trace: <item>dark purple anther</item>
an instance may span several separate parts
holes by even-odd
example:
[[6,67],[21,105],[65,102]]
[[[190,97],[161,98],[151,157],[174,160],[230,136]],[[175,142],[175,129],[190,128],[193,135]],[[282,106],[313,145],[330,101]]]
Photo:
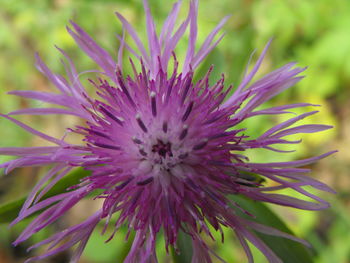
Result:
[[168,126],[167,122],[164,122],[162,128],[164,133],[167,133],[168,127]]
[[99,143],[94,143],[95,146],[108,149],[116,150],[120,150],[121,148],[117,146],[110,145]]
[[182,118],[182,122],[185,122],[189,116],[192,110],[194,103],[192,100],[191,102],[188,106]]
[[180,140],[183,140],[186,136],[188,132],[188,125],[184,125],[183,128],[183,129],[179,137]]
[[148,154],[144,151],[145,150],[141,148],[139,151],[141,155],[145,156],[146,158],[147,155]]
[[199,150],[204,148],[207,144],[208,140],[207,139],[202,142],[198,144],[193,147],[193,150]]
[[141,119],[140,114],[137,114],[136,117],[135,117],[138,123],[138,124],[142,130],[146,133],[148,132],[148,131],[145,125]]
[[99,106],[100,110],[107,116],[109,117],[116,122],[121,126],[123,126],[123,124],[121,120],[120,120],[109,111],[104,107],[103,106]]
[[142,141],[135,137],[132,138],[132,139],[135,144],[142,144]]
[[137,182],[137,185],[142,186],[146,185],[152,182],[154,179],[153,177],[150,177],[142,181]]
[[181,100],[181,101],[183,104],[187,96],[189,90],[192,84],[192,75],[194,75],[190,72],[191,73],[188,73],[186,77],[187,77],[186,81],[185,82],[183,88],[184,86],[184,90]]
[[127,97],[129,101],[133,107],[137,107],[136,106],[132,98],[131,97],[129,92],[124,82],[122,73],[120,69],[118,68],[116,72],[116,76],[118,81],[118,83],[120,87]]
[[180,159],[184,159],[188,157],[188,153],[183,153],[185,154],[181,154],[177,157]]
[[152,115],[155,117],[157,115],[157,111],[156,98],[156,94],[153,90],[150,95],[151,99]]

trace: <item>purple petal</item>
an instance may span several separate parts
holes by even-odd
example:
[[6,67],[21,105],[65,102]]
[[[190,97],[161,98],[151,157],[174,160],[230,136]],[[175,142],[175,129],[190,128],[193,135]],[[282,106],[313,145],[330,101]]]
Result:
[[1,116],[11,121],[22,128],[33,134],[46,140],[54,143],[55,144],[62,145],[64,144],[63,141],[62,141],[50,136],[36,130],[17,120],[9,116],[2,114],[0,114],[0,116]]

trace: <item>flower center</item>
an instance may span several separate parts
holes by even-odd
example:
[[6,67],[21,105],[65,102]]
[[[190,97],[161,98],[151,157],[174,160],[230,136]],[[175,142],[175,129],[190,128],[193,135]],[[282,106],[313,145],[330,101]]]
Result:
[[168,155],[170,157],[174,156],[171,150],[171,144],[170,142],[164,143],[162,140],[158,139],[157,142],[157,144],[154,144],[152,147],[152,152],[154,153],[158,153],[159,156],[163,158],[164,158]]

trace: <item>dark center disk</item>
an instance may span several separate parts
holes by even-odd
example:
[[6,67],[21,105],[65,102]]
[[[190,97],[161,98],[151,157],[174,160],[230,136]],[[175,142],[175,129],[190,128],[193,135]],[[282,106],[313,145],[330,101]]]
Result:
[[161,140],[157,139],[158,143],[152,146],[152,152],[156,152],[163,158],[165,158],[168,153],[169,158],[170,157],[174,156],[173,155],[171,151],[171,143],[169,142],[165,143]]

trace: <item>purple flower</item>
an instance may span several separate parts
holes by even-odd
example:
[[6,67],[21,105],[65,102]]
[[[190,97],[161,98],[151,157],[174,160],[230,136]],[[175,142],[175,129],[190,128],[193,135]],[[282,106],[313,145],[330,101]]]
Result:
[[[27,262],[45,258],[77,245],[72,261],[77,263],[93,230],[100,221],[114,228],[113,235],[123,224],[136,234],[125,262],[157,262],[155,247],[157,234],[163,230],[166,249],[170,246],[175,246],[180,231],[191,236],[193,248],[193,263],[212,262],[211,257],[213,253],[203,240],[203,235],[211,236],[210,226],[219,231],[223,226],[232,228],[252,263],[253,259],[246,241],[250,242],[263,252],[270,262],[280,262],[277,256],[252,231],[257,231],[304,242],[292,236],[240,217],[235,212],[234,207],[241,209],[229,196],[240,194],[250,199],[308,210],[327,209],[328,203],[304,189],[306,185],[320,190],[332,192],[329,187],[305,175],[310,170],[299,168],[327,156],[334,152],[307,159],[289,162],[255,163],[249,161],[245,154],[246,149],[262,148],[283,153],[276,145],[296,144],[300,141],[289,141],[285,136],[301,133],[313,133],[332,128],[326,125],[293,125],[318,111],[296,115],[264,132],[258,138],[251,138],[244,133],[245,129],[236,128],[243,121],[254,116],[287,114],[290,109],[315,105],[302,103],[264,109],[256,109],[271,98],[298,82],[304,69],[295,67],[295,63],[290,63],[251,83],[262,62],[269,44],[265,48],[252,70],[246,73],[236,89],[225,86],[223,76],[214,85],[209,84],[211,67],[203,78],[196,83],[193,79],[194,71],[208,54],[224,36],[216,37],[228,18],[224,18],[208,36],[197,52],[195,48],[197,37],[197,0],[191,1],[188,16],[179,26],[175,27],[181,3],[175,3],[159,34],[157,34],[147,1],[144,0],[148,39],[148,51],[130,24],[117,12],[124,29],[132,38],[138,50],[134,49],[125,42],[125,34],[119,36],[120,44],[117,62],[74,22],[68,30],[81,49],[94,60],[101,70],[95,80],[91,80],[97,91],[98,98],[94,99],[88,95],[80,80],[80,76],[67,54],[59,48],[66,60],[67,78],[54,73],[37,57],[37,68],[58,88],[58,93],[30,91],[14,91],[9,93],[61,106],[57,108],[34,108],[15,111],[3,116],[33,134],[54,144],[55,146],[22,148],[0,148],[0,154],[18,156],[18,158],[0,165],[7,173],[16,168],[28,166],[50,166],[51,168],[30,193],[14,224],[41,210],[13,244],[17,245],[57,220],[81,200],[92,193],[104,202],[100,210],[83,222],[55,234],[30,248],[49,244],[47,252],[43,255],[31,258]],[[63,138],[58,139],[42,133],[11,117],[20,114],[60,114],[73,115],[85,121],[85,125],[67,129],[66,135],[79,133],[82,137],[81,144],[71,144]],[[43,200],[45,193],[76,167],[81,167],[93,173],[68,191]],[[174,49],[188,28],[190,34],[185,60],[180,67]],[[123,50],[129,51],[136,59],[136,64],[130,58],[130,64],[134,72],[133,76],[123,76]],[[290,188],[316,201],[306,201],[277,193],[284,188]],[[259,177],[275,182],[274,186],[264,186]]]

